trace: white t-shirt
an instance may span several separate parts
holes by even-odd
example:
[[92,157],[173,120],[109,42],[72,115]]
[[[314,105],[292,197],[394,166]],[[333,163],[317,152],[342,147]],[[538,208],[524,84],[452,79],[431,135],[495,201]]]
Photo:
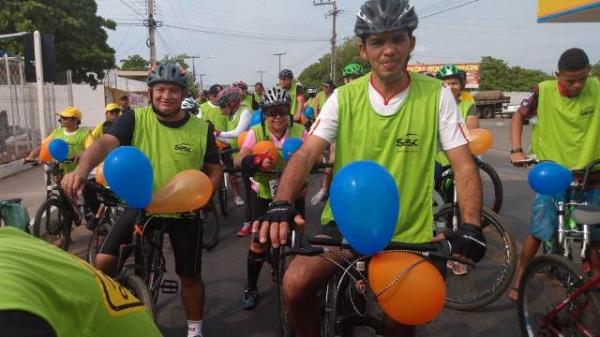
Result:
[[[464,121],[458,111],[456,102],[450,90],[442,86],[440,94],[440,104],[438,118],[438,140],[441,149],[448,150],[468,143],[464,125]],[[310,133],[321,138],[330,143],[334,140],[336,134],[338,122],[338,107],[337,88],[333,93],[326,101],[320,112],[320,113],[311,130]],[[375,112],[383,116],[390,116],[397,112],[400,106],[408,94],[411,85],[406,89],[393,97],[385,104],[384,98],[381,95],[372,85],[369,80],[368,87],[368,93],[370,102]]]
[[225,132],[221,132],[219,136],[218,135],[218,140],[224,142],[229,143],[230,140],[236,138],[244,131],[249,130],[251,122],[252,114],[244,105],[239,108],[242,109],[239,121],[235,129]]

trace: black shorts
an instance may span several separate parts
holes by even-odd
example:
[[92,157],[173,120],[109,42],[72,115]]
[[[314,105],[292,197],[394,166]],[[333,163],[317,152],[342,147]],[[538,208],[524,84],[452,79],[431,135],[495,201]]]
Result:
[[28,312],[15,310],[2,310],[0,313],[0,336],[5,337],[55,337],[56,334],[53,328],[42,318],[34,314]]
[[[202,222],[199,217],[191,219],[169,218],[152,218],[146,228],[146,233],[155,228],[160,228],[164,227],[169,236],[174,255],[176,273],[181,276],[188,277],[200,276],[201,272],[202,242]],[[131,242],[136,218],[139,210],[128,208],[120,216],[106,238],[100,249],[100,253],[114,256],[118,256],[119,248],[122,244]]]
[[[336,239],[341,240],[343,237],[336,224],[332,221],[325,225],[321,226],[317,234],[323,234]],[[446,261],[441,259],[426,257],[426,259],[436,267],[441,274],[445,280],[447,276],[447,268]]]

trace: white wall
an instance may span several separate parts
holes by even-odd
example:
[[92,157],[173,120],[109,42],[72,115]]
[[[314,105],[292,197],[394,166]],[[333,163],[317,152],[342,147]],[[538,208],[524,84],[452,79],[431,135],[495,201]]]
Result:
[[[98,85],[94,91],[88,84],[73,84],[73,104],[81,110],[83,116],[81,125],[85,127],[93,127],[97,124],[105,120],[104,107],[105,107],[104,96],[104,85]],[[61,110],[58,106],[56,110]]]

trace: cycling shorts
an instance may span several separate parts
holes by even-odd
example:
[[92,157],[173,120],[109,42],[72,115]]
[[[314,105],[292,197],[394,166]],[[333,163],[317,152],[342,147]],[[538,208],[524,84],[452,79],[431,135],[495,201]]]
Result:
[[[201,272],[202,243],[203,242],[201,221],[196,219],[166,218],[157,218],[152,218],[145,230],[147,234],[152,228],[164,226],[166,232],[169,236],[174,255],[176,273],[181,276],[188,277],[200,276]],[[127,208],[119,217],[101,247],[99,253],[118,256],[119,248],[122,244],[131,242],[134,227],[138,212],[137,209]]]
[[24,311],[12,310],[2,310],[0,313],[0,336],[7,337],[55,337],[56,333],[46,320],[36,315]]

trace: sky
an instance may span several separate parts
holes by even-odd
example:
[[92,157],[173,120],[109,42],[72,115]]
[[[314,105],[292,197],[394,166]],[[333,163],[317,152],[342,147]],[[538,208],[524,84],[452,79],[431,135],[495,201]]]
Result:
[[[204,73],[203,82],[205,88],[214,83],[230,83],[236,80],[243,80],[251,84],[261,79],[258,70],[264,70],[263,80],[268,87],[275,84],[278,72],[278,59],[273,53],[286,52],[281,58],[281,68],[291,68],[296,75],[330,51],[332,20],[327,14],[331,9],[330,5],[315,6],[312,0],[155,0],[155,19],[162,22],[156,41],[157,58],[184,53],[201,57],[196,62],[196,74]],[[536,22],[537,0],[411,0],[420,18],[419,26],[415,32],[417,42],[411,61],[425,63],[454,63],[479,62],[482,56],[491,56],[505,60],[509,65],[537,69],[552,73],[562,52],[570,47],[579,47],[586,51],[592,63],[600,62],[600,46],[599,42],[600,23],[568,23],[540,24]],[[128,56],[138,54],[149,59],[149,49],[146,45],[148,30],[141,24],[147,15],[146,0],[97,0],[98,15],[117,22],[117,29],[109,32],[108,44],[116,51],[117,64]],[[353,35],[355,16],[364,0],[338,0],[338,8],[341,12],[337,20],[338,42]]]

